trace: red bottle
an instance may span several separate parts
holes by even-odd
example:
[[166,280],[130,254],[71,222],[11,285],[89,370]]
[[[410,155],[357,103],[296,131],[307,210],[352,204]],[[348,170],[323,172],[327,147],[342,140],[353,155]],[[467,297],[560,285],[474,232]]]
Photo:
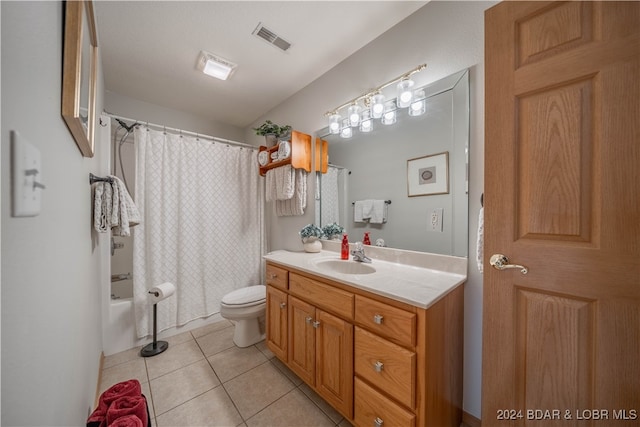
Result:
[[371,245],[369,233],[370,235],[370,232],[364,232],[363,244],[366,245]]
[[341,259],[344,260],[348,260],[349,258],[349,245],[348,236],[347,234],[343,234],[342,244],[341,249]]

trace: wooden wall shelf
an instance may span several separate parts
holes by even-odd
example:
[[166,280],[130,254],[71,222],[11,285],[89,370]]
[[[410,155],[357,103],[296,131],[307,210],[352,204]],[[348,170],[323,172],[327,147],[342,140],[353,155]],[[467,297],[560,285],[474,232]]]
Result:
[[281,160],[271,160],[271,154],[278,151],[278,144],[273,147],[260,146],[259,150],[260,152],[265,151],[268,153],[268,164],[259,167],[260,175],[265,176],[266,172],[271,169],[289,164],[291,164],[293,168],[306,170],[307,172],[311,172],[311,160],[312,156],[311,143],[311,136],[294,130],[291,135],[291,139],[290,143],[291,147],[291,152],[288,158]]

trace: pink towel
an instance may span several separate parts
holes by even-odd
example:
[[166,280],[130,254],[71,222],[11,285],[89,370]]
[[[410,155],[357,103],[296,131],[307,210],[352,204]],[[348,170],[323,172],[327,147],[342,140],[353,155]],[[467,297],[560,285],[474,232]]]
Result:
[[141,395],[137,396],[128,396],[120,397],[111,404],[107,412],[107,426],[111,426],[117,420],[122,417],[130,415],[134,415],[142,421],[143,427],[147,427],[147,406],[145,397]]
[[143,427],[144,425],[143,421],[135,415],[126,415],[115,420],[113,423],[109,424],[109,427]]
[[107,412],[112,403],[119,398],[126,396],[141,396],[141,385],[137,379],[130,380],[118,383],[112,386],[102,393],[99,399],[98,406],[90,416],[87,421],[87,426],[106,426],[107,416]]

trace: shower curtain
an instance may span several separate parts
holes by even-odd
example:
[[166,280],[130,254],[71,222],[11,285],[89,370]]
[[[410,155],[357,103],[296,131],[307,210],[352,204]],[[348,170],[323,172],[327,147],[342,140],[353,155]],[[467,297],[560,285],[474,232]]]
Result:
[[340,170],[330,164],[325,174],[319,174],[321,177],[321,195],[320,212],[316,211],[316,215],[320,214],[320,218],[316,218],[316,224],[321,224],[323,226],[334,223],[340,223],[339,210],[340,210],[338,177]]
[[263,193],[257,165],[257,150],[248,149],[139,127],[134,132],[136,156],[135,200],[143,220],[134,231],[134,308],[138,338],[149,336],[153,331],[153,310],[148,301],[148,289],[165,282],[172,282],[176,287],[175,294],[157,304],[158,331],[185,324],[193,320],[219,313],[221,299],[227,293],[238,288],[261,283],[261,258],[264,246]]

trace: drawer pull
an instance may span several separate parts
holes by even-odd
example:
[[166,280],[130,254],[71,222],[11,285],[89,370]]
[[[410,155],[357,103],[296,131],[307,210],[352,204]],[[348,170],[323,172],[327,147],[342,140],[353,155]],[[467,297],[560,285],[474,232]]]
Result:
[[384,364],[380,361],[376,361],[374,364],[374,367],[375,371],[379,373],[380,371],[381,373],[384,368]]
[[378,314],[377,314],[373,316],[373,319],[374,323],[379,324],[379,325],[383,323],[383,321],[384,317],[382,315]]
[[320,325],[320,321],[314,321],[312,324],[313,327],[317,329]]
[[383,427],[384,423],[384,422],[381,418],[377,417],[376,418],[374,421],[374,427]]
[[306,317],[305,320],[306,323],[309,324],[311,323],[312,319],[312,317]]
[[281,309],[282,309],[286,308],[286,304],[285,302],[281,302],[279,305]]
[[271,279],[275,279],[279,276],[275,273],[271,273],[270,276]]

